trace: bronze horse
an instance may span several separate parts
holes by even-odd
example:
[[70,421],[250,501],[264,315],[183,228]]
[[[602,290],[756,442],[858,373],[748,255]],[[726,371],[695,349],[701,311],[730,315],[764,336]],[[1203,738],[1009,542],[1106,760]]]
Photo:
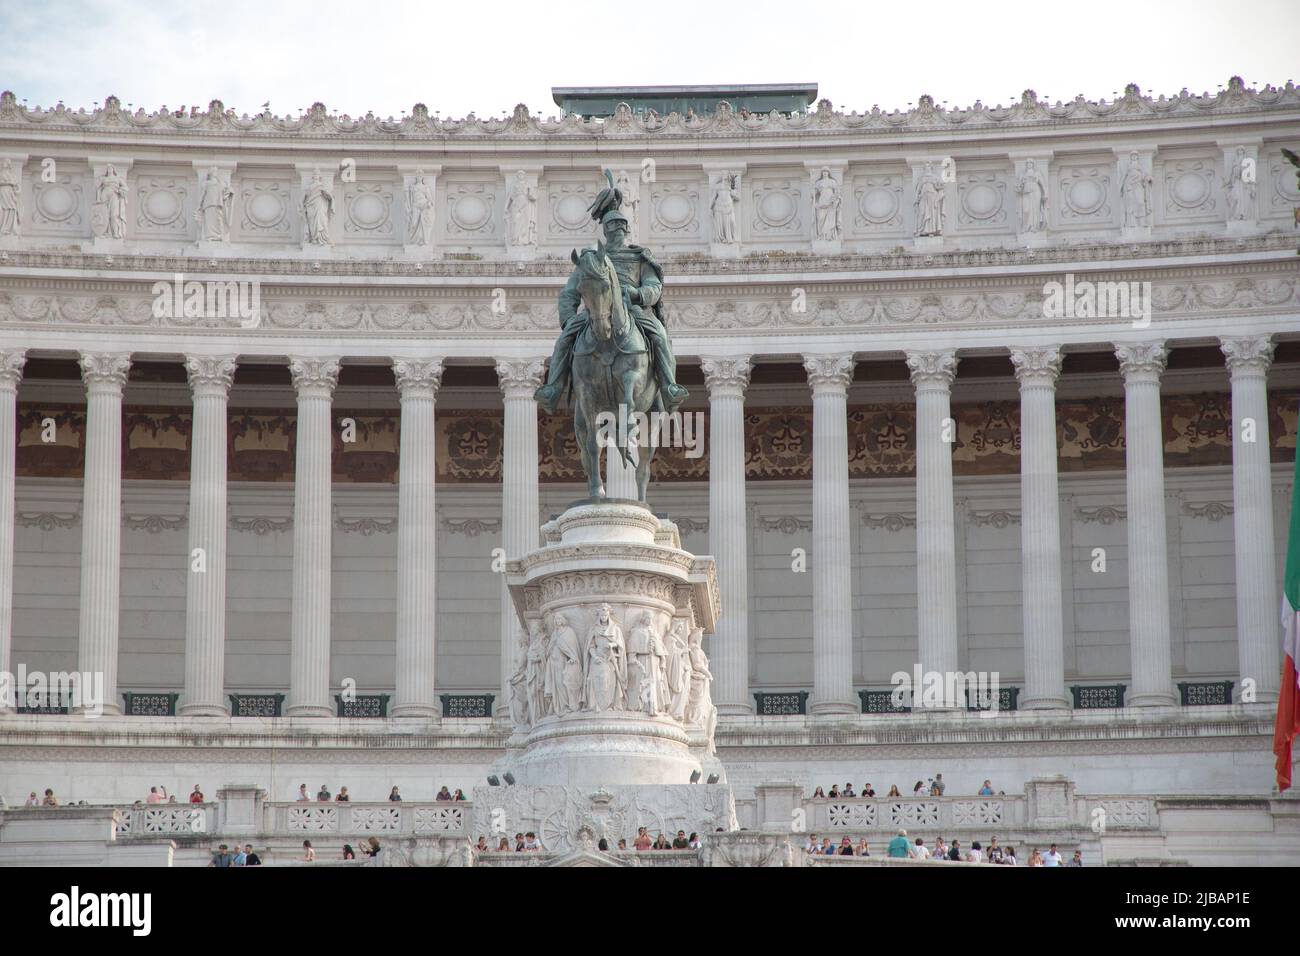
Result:
[[[634,434],[634,415],[664,410],[646,341],[630,314],[628,292],[622,288],[616,271],[602,241],[596,247],[572,252],[571,259],[577,268],[579,293],[587,316],[585,329],[579,334],[573,354],[572,380],[575,434],[592,499],[606,496],[600,472],[600,444],[616,446],[624,462],[632,464],[627,445],[638,444],[636,475],[638,500],[645,503],[653,448],[644,436]],[[618,434],[618,422],[628,422],[627,435]]]

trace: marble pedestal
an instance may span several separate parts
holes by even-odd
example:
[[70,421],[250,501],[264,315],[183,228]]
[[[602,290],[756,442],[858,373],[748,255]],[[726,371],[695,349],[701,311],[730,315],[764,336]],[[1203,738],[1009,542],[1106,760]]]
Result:
[[[545,545],[506,566],[508,587],[528,641],[516,650],[511,711],[514,733],[500,770],[511,773],[519,786],[596,788],[636,785],[685,785],[724,774],[713,752],[713,728],[717,718],[709,689],[711,679],[700,643],[703,634],[712,632],[720,607],[713,559],[682,551],[677,527],[637,502],[619,499],[578,502],[542,529]],[[611,642],[595,638],[602,606],[621,632],[622,663],[612,667],[604,663]],[[577,688],[577,670],[563,667],[564,650],[581,661],[581,689],[561,690],[567,672],[571,688]],[[674,658],[691,663],[685,679],[667,677]],[[625,675],[612,694],[599,688],[610,672]],[[665,676],[649,688],[656,657]],[[645,655],[644,648],[658,641],[658,654]]]

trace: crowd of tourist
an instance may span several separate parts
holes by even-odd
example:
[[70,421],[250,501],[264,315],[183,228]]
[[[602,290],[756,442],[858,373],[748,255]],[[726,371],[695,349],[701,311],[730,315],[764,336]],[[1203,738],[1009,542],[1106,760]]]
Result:
[[[349,802],[352,798],[346,786],[341,786],[337,794],[332,796],[329,787],[325,784],[321,785],[314,798],[310,795],[306,783],[300,785],[295,798],[297,802]],[[434,798],[437,801],[466,801],[467,799],[462,789],[450,790],[447,786],[442,786]],[[403,798],[400,793],[399,787],[393,786],[386,798],[388,802],[401,802]]]
[[[838,784],[832,784],[827,792],[822,786],[816,786],[811,799],[832,799],[877,798],[878,794],[872,783],[868,782],[863,785],[860,791],[855,791],[852,782],[846,782],[842,787]],[[946,787],[940,772],[927,782],[918,779],[911,790],[910,796],[916,798],[944,796]],[[985,779],[977,794],[979,796],[1006,795],[1003,791],[995,792],[989,779]],[[890,786],[884,796],[886,798],[901,798],[905,796],[895,784]]]

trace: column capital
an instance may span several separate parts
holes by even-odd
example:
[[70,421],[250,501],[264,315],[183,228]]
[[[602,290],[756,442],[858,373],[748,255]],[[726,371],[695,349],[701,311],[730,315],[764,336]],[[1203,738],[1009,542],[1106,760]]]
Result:
[[924,385],[941,387],[945,389],[951,388],[959,360],[955,349],[944,349],[940,350],[910,350],[905,353],[912,383],[919,387]]
[[1061,369],[1062,357],[1058,346],[1011,346],[1010,357],[1014,367],[1016,377],[1021,386],[1029,384],[1055,384]]
[[845,390],[852,381],[855,365],[855,360],[852,354],[804,354],[804,366],[814,395],[821,391],[832,390]]
[[190,387],[196,393],[201,389],[217,391],[223,394],[228,392],[233,382],[233,377],[237,363],[235,355],[219,355],[215,356],[187,354],[185,358],[185,366]]
[[443,370],[442,358],[392,358],[392,365],[397,386],[404,397],[410,394],[425,392],[429,393],[428,397],[434,397],[439,389]]
[[728,357],[708,356],[701,357],[701,367],[705,377],[706,386],[711,395],[720,392],[737,392],[743,394],[749,382],[751,367],[750,355]]
[[1270,333],[1256,336],[1228,337],[1220,337],[1221,349],[1225,356],[1228,369],[1235,374],[1240,371],[1266,373],[1271,364],[1275,346]]
[[301,398],[304,393],[313,391],[322,392],[327,396],[331,395],[337,383],[340,367],[340,359],[332,357],[325,358],[291,357],[289,362],[293,386]]
[[119,390],[125,386],[131,363],[131,352],[82,352],[80,356],[80,364],[83,380],[87,386],[104,385],[111,386]]
[[21,379],[26,360],[26,349],[21,347],[16,349],[0,350],[0,389],[14,390]]
[[1120,365],[1120,370],[1126,382],[1145,377],[1154,378],[1157,382],[1166,366],[1168,351],[1163,340],[1154,342],[1120,343],[1115,345],[1115,353]]
[[517,359],[501,359],[497,361],[496,368],[500,387],[505,397],[521,397],[521,392],[531,399],[533,393],[542,383],[545,370],[545,359],[540,357]]

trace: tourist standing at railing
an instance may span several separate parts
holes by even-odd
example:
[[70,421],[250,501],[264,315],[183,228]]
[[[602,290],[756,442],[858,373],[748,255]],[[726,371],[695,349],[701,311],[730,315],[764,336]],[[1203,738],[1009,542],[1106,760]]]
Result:
[[846,798],[855,798],[856,796],[851,783],[846,783],[842,796]]
[[1044,865],[1043,857],[1038,849],[1034,848],[1029,858],[1027,865],[1031,867],[1042,866]]
[[900,829],[894,838],[890,841],[887,852],[889,857],[902,859],[909,858],[911,854],[908,843],[906,829]]
[[342,786],[335,798],[335,802],[350,802],[350,796],[348,792],[348,788],[346,786]]
[[917,837],[911,852],[912,858],[920,860],[928,860],[930,857],[930,850],[924,844],[923,838]]
[[230,865],[234,867],[243,867],[247,865],[247,854],[237,843],[232,852]]
[[1076,849],[1072,857],[1065,865],[1067,867],[1083,867],[1082,856],[1082,850]]
[[871,783],[869,782],[864,785],[862,796],[865,797],[872,798],[876,797],[876,793],[872,787]]
[[[912,792],[913,797],[925,796],[925,786],[923,781],[918,780],[915,785]],[[896,786],[892,786],[890,790],[888,796],[900,796]]]
[[453,799],[449,789],[445,786],[441,787],[436,795],[435,800],[440,801],[449,801]]
[[255,853],[251,844],[245,845],[246,865],[249,866],[259,866],[263,864],[259,856]]
[[951,861],[961,861],[963,856],[958,839],[954,839],[948,852],[948,859]]
[[854,855],[866,857],[870,855],[867,841],[865,837],[861,837],[856,845]]
[[815,789],[812,799],[825,799],[826,796],[824,792],[822,787],[818,786]]
[[397,786],[393,786],[388,797],[389,802],[400,802],[402,798],[401,797]]
[[837,852],[838,855],[850,856],[854,855],[854,851],[851,840],[848,836],[842,838],[841,844]]
[[188,801],[192,804],[199,804],[205,801],[204,795],[201,791],[199,785],[196,783]]
[[462,789],[458,788],[454,791],[453,798],[454,801],[464,801],[467,799],[464,794]]
[[982,863],[984,858],[981,845],[978,841],[972,843],[971,849],[967,857],[968,862]]
[[331,802],[332,796],[325,783],[322,783],[317,794],[317,802]]
[[476,852],[484,852],[489,850],[485,836],[480,836],[474,848]]
[[689,835],[688,844],[688,848],[697,850],[702,848],[702,844],[697,833],[693,832]]
[[1062,865],[1063,859],[1059,852],[1056,844],[1051,844],[1048,852],[1043,858],[1043,865],[1047,867],[1057,867]]
[[690,845],[689,841],[684,830],[679,830],[672,844],[672,849],[689,849]]
[[342,856],[343,860],[355,860],[356,858],[355,852],[350,844],[345,844],[342,849]]
[[1005,853],[1002,861],[1003,865],[1009,865],[1014,866],[1018,865],[1018,860],[1016,859],[1014,847],[1008,847]]
[[154,786],[150,788],[150,793],[146,799],[146,803],[152,805],[165,802],[167,797],[166,788]]
[[936,840],[932,855],[933,859],[942,861],[947,859],[948,855],[948,849],[942,836],[939,836]]
[[983,796],[993,796],[994,792],[991,786],[991,780],[986,779],[983,784],[983,785],[979,791],[978,795]]
[[304,783],[300,785],[296,798],[297,802],[310,802],[310,796],[307,790],[307,785]]
[[530,831],[525,834],[525,839],[523,847],[524,851],[541,851],[543,848],[535,833]]
[[651,849],[653,842],[644,826],[638,829],[637,835],[634,841],[634,848],[638,851],[643,851]]
[[501,837],[497,847],[497,852],[510,852],[511,848],[508,838],[505,837]]
[[40,800],[36,792],[32,791],[29,795],[25,805],[27,807],[35,807],[40,805]]
[[838,799],[841,795],[838,788],[838,785],[832,785],[831,789],[829,792],[828,797],[832,799]]
[[207,866],[214,866],[225,867],[230,866],[230,851],[224,843],[217,847],[217,852],[212,855],[212,862]]

